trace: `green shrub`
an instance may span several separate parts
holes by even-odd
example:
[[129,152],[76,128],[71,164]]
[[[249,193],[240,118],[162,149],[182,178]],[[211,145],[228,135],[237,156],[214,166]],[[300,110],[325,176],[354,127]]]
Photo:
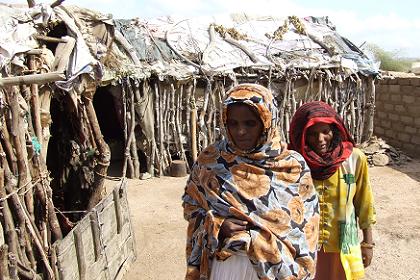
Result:
[[392,52],[384,50],[378,46],[373,44],[369,44],[366,48],[373,54],[376,60],[380,61],[380,69],[382,70],[391,71],[406,72],[410,71],[412,62],[416,61],[414,59],[406,58],[400,56],[400,51],[394,51]]

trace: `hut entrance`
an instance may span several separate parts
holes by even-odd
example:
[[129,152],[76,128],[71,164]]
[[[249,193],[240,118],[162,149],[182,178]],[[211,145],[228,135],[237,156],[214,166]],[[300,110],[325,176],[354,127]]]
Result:
[[105,141],[109,146],[111,153],[111,163],[108,169],[108,176],[119,177],[122,175],[122,168],[124,157],[124,142],[123,113],[123,108],[120,99],[120,87],[112,86],[108,86],[104,87],[98,87],[94,97],[93,102],[99,125]]

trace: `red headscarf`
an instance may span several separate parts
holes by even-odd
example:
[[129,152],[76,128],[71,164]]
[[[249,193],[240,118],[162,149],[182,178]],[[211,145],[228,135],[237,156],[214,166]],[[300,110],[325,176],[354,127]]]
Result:
[[[342,119],[332,107],[325,103],[320,101],[312,101],[304,104],[298,108],[293,117],[291,122],[289,134],[290,138],[290,148],[295,150],[302,154],[311,169],[311,174],[314,179],[323,180],[329,178],[351,154],[354,146],[354,141],[345,126]],[[306,134],[308,128],[317,123],[322,123],[331,124],[333,131],[333,137],[329,151],[321,157],[306,144]]]

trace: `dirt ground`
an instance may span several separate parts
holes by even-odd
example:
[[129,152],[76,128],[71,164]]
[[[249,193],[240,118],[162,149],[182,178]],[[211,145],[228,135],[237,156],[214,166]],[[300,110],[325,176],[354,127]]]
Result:
[[[372,167],[370,171],[376,203],[377,217],[377,223],[374,229],[374,238],[376,242],[373,263],[367,270],[367,280],[387,280],[391,279],[408,280],[420,280],[420,267],[418,263],[420,244],[420,160],[415,160],[403,166]],[[183,279],[185,268],[184,249],[186,224],[182,215],[181,198],[186,178],[161,177],[147,180],[129,180],[128,196],[133,226],[135,233],[137,252],[137,260],[131,266],[124,279],[129,280],[142,280],[151,279],[156,280]]]

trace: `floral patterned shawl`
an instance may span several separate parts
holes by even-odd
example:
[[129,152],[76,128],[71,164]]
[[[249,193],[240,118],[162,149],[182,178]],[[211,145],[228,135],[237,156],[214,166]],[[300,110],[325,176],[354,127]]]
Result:
[[[208,279],[211,272],[211,261],[215,258],[222,261],[239,251],[247,254],[260,279],[312,279],[315,274],[315,264],[319,217],[318,201],[307,164],[301,155],[296,152],[287,149],[285,144],[280,142],[278,130],[276,126],[276,109],[271,92],[264,87],[252,84],[242,84],[229,91],[223,105],[222,120],[225,139],[211,145],[202,151],[194,165],[183,195],[184,218],[188,221],[186,254],[187,258],[187,270],[185,279]],[[260,141],[253,151],[240,151],[234,144],[226,128],[227,106],[234,103],[243,103],[253,107],[260,117],[264,126]],[[239,233],[230,238],[219,240],[218,236],[221,225],[226,218],[233,218],[249,221],[250,229]]]

